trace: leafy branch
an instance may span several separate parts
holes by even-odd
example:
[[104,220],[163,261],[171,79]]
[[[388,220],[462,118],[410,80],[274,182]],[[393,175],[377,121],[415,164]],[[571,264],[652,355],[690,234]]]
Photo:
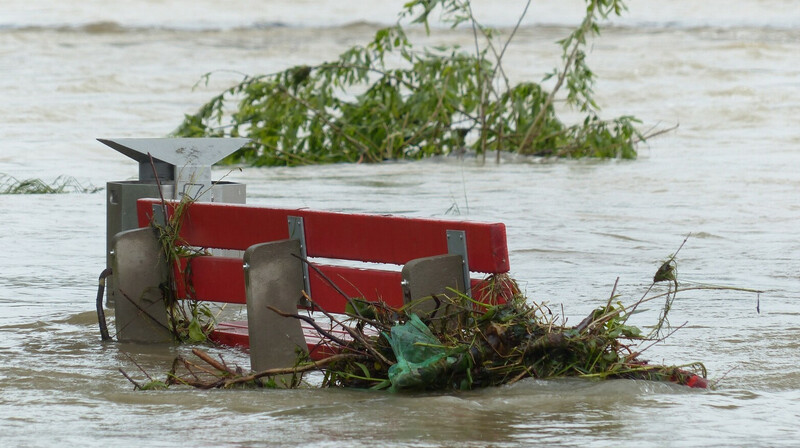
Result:
[[[471,151],[483,156],[492,150],[547,157],[636,157],[636,144],[655,134],[643,134],[635,127],[640,121],[630,115],[607,121],[599,118],[599,108],[593,97],[594,74],[586,63],[585,47],[589,39],[598,35],[601,21],[626,10],[622,0],[587,0],[586,14],[579,26],[560,42],[563,66],[544,77],[543,82],[554,77],[555,85],[548,93],[536,82],[523,82],[512,86],[501,62],[529,7],[529,0],[507,40],[500,41],[495,30],[480,23],[475,17],[469,0],[412,0],[405,5],[395,25],[378,30],[371,42],[345,50],[336,60],[313,66],[302,65],[267,75],[249,77],[210,99],[196,114],[187,115],[174,134],[185,137],[248,136],[253,142],[227,158],[225,162],[258,165],[286,165],[346,162],[379,162],[384,160],[411,159]],[[430,34],[432,13],[438,12],[440,21],[454,28],[467,23],[473,31],[474,51],[470,53],[455,46],[416,49],[409,40],[403,24],[420,24]],[[566,88],[566,103],[586,114],[583,122],[569,127],[560,121],[553,106],[561,90]]]

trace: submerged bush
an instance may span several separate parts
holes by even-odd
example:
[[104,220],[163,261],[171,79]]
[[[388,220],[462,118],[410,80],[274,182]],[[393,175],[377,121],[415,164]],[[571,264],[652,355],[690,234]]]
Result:
[[[575,30],[559,42],[564,66],[543,77],[556,82],[549,92],[536,82],[525,82],[512,86],[503,71],[502,57],[517,28],[501,43],[494,30],[479,23],[473,15],[469,0],[414,0],[406,4],[396,25],[378,30],[367,46],[354,46],[340,55],[336,60],[313,66],[296,66],[275,74],[248,77],[205,103],[196,114],[187,115],[173,135],[183,137],[249,137],[253,142],[227,158],[225,162],[258,165],[290,165],[343,162],[375,162],[398,159],[415,159],[470,150],[485,157],[489,150],[548,157],[573,157],[636,158],[636,144],[646,138],[636,128],[637,119],[628,115],[608,121],[600,119],[593,95],[594,74],[586,64],[585,46],[589,38],[599,34],[599,22],[626,9],[622,0],[587,0],[586,16]],[[422,24],[429,34],[429,14],[440,10],[442,21],[454,27],[465,23],[471,25],[475,35],[475,51],[471,53],[454,46],[414,49],[401,23]],[[558,118],[552,104],[563,86],[566,90],[565,102],[585,115],[583,122],[569,127]],[[231,114],[231,102],[239,102]]]

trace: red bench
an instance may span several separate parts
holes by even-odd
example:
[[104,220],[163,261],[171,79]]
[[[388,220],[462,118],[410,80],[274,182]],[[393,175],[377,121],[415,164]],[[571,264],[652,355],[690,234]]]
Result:
[[[256,265],[280,256],[271,255],[267,260],[257,254],[264,242],[296,241],[300,255],[314,260],[314,265],[348,295],[372,301],[381,300],[393,307],[401,307],[412,298],[444,292],[441,287],[454,283],[435,272],[426,274],[426,270],[437,269],[438,257],[449,254],[457,259],[460,273],[469,278],[469,272],[481,273],[481,279],[471,279],[469,288],[463,288],[479,301],[490,302],[503,300],[480,291],[479,283],[487,275],[509,272],[509,263],[504,224],[327,212],[302,209],[279,209],[256,206],[197,202],[189,205],[183,219],[180,234],[184,244],[194,247],[246,251],[244,258],[216,255],[191,258],[181,269],[175,269],[178,298],[248,305],[248,324],[243,322],[219,323],[211,338],[223,344],[247,347],[251,344],[249,336],[262,323],[253,321],[252,295],[271,295],[269,291],[257,292],[267,280],[247,280]],[[321,275],[297,259],[298,266],[305,267],[302,277],[302,287],[317,305],[332,313],[344,313],[346,301]],[[156,217],[163,213],[161,201],[154,199],[140,199],[137,204],[139,227],[148,227],[155,213]],[[306,333],[306,342],[313,358],[328,354],[316,346],[319,342]],[[418,281],[412,278],[434,277],[433,283],[445,282],[438,286],[430,284],[429,278]],[[405,265],[403,271],[386,265]],[[116,256],[120,257],[125,248],[118,248]],[[170,214],[177,203],[169,202]],[[191,285],[191,293],[187,292],[186,284]],[[419,265],[415,275],[413,265]]]

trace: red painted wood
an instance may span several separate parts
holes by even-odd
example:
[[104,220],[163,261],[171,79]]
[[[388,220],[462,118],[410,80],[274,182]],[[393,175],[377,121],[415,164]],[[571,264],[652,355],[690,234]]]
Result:
[[[247,322],[245,321],[219,323],[216,328],[210,335],[210,339],[216,343],[232,347],[237,347],[245,349],[249,349],[249,340]],[[306,339],[310,359],[317,360],[323,359],[339,352],[338,347],[331,346],[321,339],[315,329],[309,325],[303,323],[302,328]],[[339,337],[346,340],[350,338],[343,330],[331,330]]]
[[[308,256],[315,257],[385,263],[401,265],[413,259],[447,253],[446,230],[465,230],[471,272],[506,273],[509,268],[505,229],[503,223],[481,223],[370,215],[362,215],[290,209],[281,209],[217,203],[193,203],[185,216],[181,236],[189,246],[244,250],[254,244],[288,238],[288,216],[296,216],[304,218]],[[175,269],[178,297],[220,302],[246,304],[244,273],[241,259],[217,256],[204,256],[181,262],[181,270]],[[350,297],[360,297],[371,301],[382,300],[392,307],[401,307],[403,303],[400,272],[339,266],[317,265],[320,270]],[[331,313],[343,313],[347,301],[321,276],[310,268],[311,297],[318,305]],[[221,323],[210,337],[223,345],[250,347],[245,323]],[[312,359],[321,359],[336,352],[335,348],[325,346],[319,337],[304,330]],[[500,296],[482,292],[481,280],[471,279],[473,294],[477,300],[492,303],[502,302],[514,292],[507,286]],[[137,202],[139,226],[148,225],[152,215],[152,206],[161,202],[153,199],[141,199]],[[183,278],[189,274],[193,291],[188,296]],[[174,207],[176,202],[170,202],[167,207]]]
[[[179,298],[192,298],[200,300],[240,304],[246,304],[245,283],[242,259],[217,256],[202,256],[183,261],[181,271],[175,270],[176,290]],[[187,294],[185,284],[191,285],[193,289],[193,294]]]
[[[184,261],[180,271],[176,268],[175,273],[177,294],[179,298],[193,298],[199,300],[240,304],[246,304],[246,292],[242,259],[216,256],[193,257],[190,262]],[[400,272],[315,264],[318,269],[350,297],[358,297],[373,301],[381,299],[391,306],[396,307],[402,306],[403,302],[402,290],[400,286],[401,276]],[[333,313],[344,313],[346,299],[315,271],[310,269],[310,282],[312,298],[321,308]],[[185,284],[192,285],[193,294],[187,294]]]
[[[246,304],[245,282],[241,259],[216,256],[193,257],[190,262],[182,263],[182,271],[175,270],[176,285],[178,297],[226,303]],[[395,308],[403,306],[402,278],[400,271],[392,271],[325,265],[315,265],[349,297],[374,301],[381,300]],[[344,313],[346,300],[331,284],[311,268],[310,273],[311,297],[322,308],[333,313]],[[482,280],[470,279],[476,300],[487,301],[496,300],[480,294]],[[193,294],[187,294],[184,279],[190,275],[188,282],[193,288]]]
[[[244,250],[254,244],[288,238],[288,216],[303,217],[309,256],[403,265],[413,259],[447,253],[446,230],[463,230],[466,234],[470,269],[475,272],[494,273],[508,272],[509,264],[504,224],[438,220],[389,216],[338,213],[298,209],[279,209],[233,204],[209,203],[192,203],[186,213],[181,235],[188,245]],[[140,227],[147,225],[152,214],[152,206],[161,203],[155,199],[139,199],[137,206]]]
[[[318,266],[323,273],[338,287],[350,297],[355,298],[361,298],[371,301],[382,300],[389,305],[396,308],[403,306],[403,293],[401,285],[401,273],[397,271],[353,268],[337,266]],[[333,313],[345,313],[346,299],[339,293],[324,279],[312,269],[309,274],[310,280],[311,297],[321,308]]]
[[231,322],[219,323],[209,337],[212,341],[222,345],[247,349],[249,348],[249,337],[248,333],[247,322]]

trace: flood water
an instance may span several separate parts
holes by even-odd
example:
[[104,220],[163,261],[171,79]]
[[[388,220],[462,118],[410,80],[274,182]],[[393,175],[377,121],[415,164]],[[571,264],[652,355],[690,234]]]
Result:
[[[622,301],[632,303],[642,295],[660,264],[690,235],[677,260],[682,281],[765,290],[763,294],[723,291],[693,291],[678,295],[669,321],[684,328],[644,353],[649,360],[671,364],[704,362],[717,389],[704,391],[644,381],[522,381],[512,386],[463,393],[410,395],[338,390],[198,391],[178,388],[164,392],[136,392],[117,369],[143,380],[138,367],[162,377],[174,356],[189,349],[101,343],[94,308],[97,278],[105,263],[105,194],[0,195],[0,440],[3,446],[532,446],[795,446],[800,436],[800,272],[800,12],[792,0],[671,1],[639,0],[594,42],[589,63],[598,75],[597,98],[605,117],[631,113],[643,120],[642,127],[680,127],[641,146],[638,161],[541,161],[504,158],[502,163],[455,157],[408,163],[214,171],[216,176],[247,184],[249,203],[289,207],[505,222],[513,272],[532,300],[543,301],[573,324],[607,300],[617,277]],[[97,142],[96,138],[165,136],[208,98],[247,74],[271,73],[295,64],[326,61],[353,44],[367,41],[378,25],[391,23],[403,1],[378,1],[359,7],[335,1],[185,1],[83,1],[5,0],[0,11],[0,174],[51,181],[64,174],[90,186],[136,177],[137,164]],[[538,80],[558,63],[557,40],[580,18],[581,1],[537,2],[509,50],[505,66],[513,80]],[[509,1],[476,1],[476,11],[507,33],[524,3]],[[436,39],[471,45],[471,33],[461,30],[438,33]],[[660,309],[655,303],[631,322],[644,327],[654,323]],[[226,359],[248,367],[244,354],[220,349]],[[193,87],[204,73],[218,71],[207,86]]]

